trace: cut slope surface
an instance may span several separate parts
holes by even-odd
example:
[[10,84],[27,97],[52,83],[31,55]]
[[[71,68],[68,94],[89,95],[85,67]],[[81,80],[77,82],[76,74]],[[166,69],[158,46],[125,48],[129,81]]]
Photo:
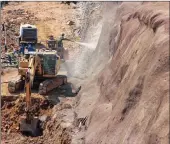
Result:
[[[98,52],[98,59],[102,62],[99,55],[99,51],[104,51],[104,49],[108,49],[111,44],[113,44],[110,50],[111,54],[111,59],[102,72],[98,76],[98,82],[100,91],[100,95],[96,102],[93,106],[89,106],[92,111],[90,115],[88,129],[86,135],[85,143],[88,144],[100,143],[105,144],[123,144],[168,143],[168,136],[169,132],[168,127],[169,104],[168,97],[169,87],[168,83],[169,77],[169,55],[168,51],[169,45],[169,10],[168,3],[160,3],[156,2],[154,3],[124,3],[117,5],[115,24],[114,28],[118,28],[120,25],[120,30],[117,34],[118,38],[111,34],[109,39],[102,39],[107,42],[110,41],[110,45],[106,48],[101,45],[99,40],[97,54]],[[84,95],[88,93],[85,87],[81,93],[78,108],[80,112],[84,101],[89,100]],[[95,94],[89,96],[94,97],[98,97],[97,91]],[[90,80],[91,84],[92,85],[96,83]],[[89,88],[89,91],[94,88]]]

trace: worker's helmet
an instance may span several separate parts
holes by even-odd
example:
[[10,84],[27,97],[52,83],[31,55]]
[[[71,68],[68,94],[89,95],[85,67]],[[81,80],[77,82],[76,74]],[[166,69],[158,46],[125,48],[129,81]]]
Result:
[[49,39],[53,39],[54,37],[55,36],[51,35],[50,34]]

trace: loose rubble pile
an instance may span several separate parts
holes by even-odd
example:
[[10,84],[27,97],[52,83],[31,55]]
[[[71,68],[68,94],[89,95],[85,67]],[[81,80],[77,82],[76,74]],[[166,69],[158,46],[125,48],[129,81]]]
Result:
[[[19,129],[19,120],[21,115],[22,117],[25,113],[24,109],[26,108],[26,103],[23,97],[19,97],[17,100],[13,101],[10,98],[7,102],[7,98],[6,100],[2,100],[1,104],[2,124],[1,131],[4,132],[10,133],[11,132],[17,132]],[[32,98],[32,102],[33,106],[32,106],[31,110],[34,115],[35,116],[40,117],[38,116],[44,115],[49,116],[51,113],[51,109],[53,106],[51,102],[50,104],[50,101],[38,98]]]
[[22,137],[22,135],[17,135],[21,133],[19,133],[19,129],[18,125],[19,123],[19,119],[24,113],[25,104],[24,99],[23,97],[19,97],[16,101],[16,97],[10,97],[10,99],[8,98],[2,101],[2,106],[1,111],[2,115],[2,125],[1,129],[2,133],[2,138],[6,140],[7,142],[9,138],[10,140],[9,133],[11,137],[16,137],[19,139],[18,142],[19,144],[22,143],[28,144],[31,143],[39,144],[46,143],[51,143],[70,144],[71,142],[71,138],[70,133],[72,132],[71,129],[72,126],[64,126],[61,124],[66,122],[62,118],[66,116],[62,112],[62,111],[71,110],[72,106],[69,101],[70,100],[65,100],[60,103],[60,104],[53,106],[50,101],[38,98],[33,98],[32,103],[34,104],[32,108],[35,115],[36,116],[38,116],[41,122],[41,127],[43,130],[43,135],[38,137],[31,138],[27,136]]

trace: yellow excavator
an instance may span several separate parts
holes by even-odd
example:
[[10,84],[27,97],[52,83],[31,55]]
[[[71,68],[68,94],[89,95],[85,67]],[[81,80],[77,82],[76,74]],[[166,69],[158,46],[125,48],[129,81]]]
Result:
[[[26,117],[22,118],[20,122],[20,131],[22,132],[26,132],[30,133],[34,136],[36,136],[38,132],[38,126],[39,120],[38,118],[34,118],[31,112],[31,89],[36,85],[38,85],[39,89],[38,90],[39,94],[44,95],[55,88],[56,88],[67,83],[67,77],[64,75],[58,75],[59,69],[60,71],[61,60],[59,55],[58,55],[56,50],[49,50],[37,49],[34,51],[29,51],[24,53],[24,55],[18,58],[18,73],[19,77],[15,77],[17,78],[8,82],[8,89],[10,93],[14,93],[21,90],[23,90],[25,85],[26,97]],[[37,28],[30,25],[21,25],[20,30],[19,44],[23,44],[26,45],[30,44],[35,45],[37,42]]]
[[39,120],[38,118],[34,117],[31,108],[32,108],[31,101],[31,89],[34,85],[34,84],[38,82],[39,86],[39,94],[43,95],[46,94],[53,89],[67,83],[67,77],[64,75],[57,75],[60,68],[60,57],[58,56],[56,51],[43,51],[41,52],[37,51],[35,52],[29,52],[25,54],[25,57],[21,57],[19,61],[18,73],[20,76],[19,80],[11,81],[8,84],[8,88],[10,92],[17,92],[15,91],[22,89],[24,85],[25,87],[26,97],[26,116],[21,118],[19,128],[20,126],[20,132],[30,134],[28,135],[36,136],[40,133]]
[[[36,49],[33,51],[29,51],[26,53],[24,53],[24,56],[18,58],[18,73],[20,77],[19,78],[9,82],[8,85],[8,89],[10,93],[14,93],[18,91],[19,90],[23,89],[24,82],[27,70],[30,69],[30,71],[31,87],[32,87],[37,84],[38,84],[39,88],[39,94],[45,95],[43,94],[45,94],[51,90],[67,82],[67,80],[66,76],[59,76],[58,74],[58,70],[59,72],[61,62],[60,57],[57,51],[55,50],[50,50]],[[20,27],[19,45],[23,46],[22,48],[27,47],[30,45],[33,47],[35,47],[37,43],[37,30],[36,26],[28,24],[23,25],[22,23]]]
[[8,89],[10,93],[14,93],[22,89],[23,89],[23,85],[25,80],[26,74],[26,73],[30,68],[30,73],[31,89],[34,85],[34,84],[39,86],[39,94],[44,95],[46,94],[53,89],[59,87],[59,86],[67,83],[67,77],[64,75],[58,75],[58,72],[60,68],[61,61],[59,56],[58,56],[56,51],[34,51],[36,52],[31,52],[25,53],[25,57],[21,57],[19,58],[18,73],[20,75],[19,79],[16,79],[8,83]]
[[8,88],[9,92],[15,92],[22,89],[24,85],[25,87],[26,97],[26,109],[25,111],[26,115],[25,117],[21,117],[19,128],[20,128],[20,132],[30,134],[28,135],[37,136],[40,132],[40,128],[39,124],[40,122],[38,118],[34,117],[32,112],[31,97],[31,88],[35,85],[33,84],[38,83],[39,87],[39,94],[44,95],[46,94],[53,89],[58,87],[67,83],[67,77],[64,75],[57,75],[60,68],[60,57],[58,56],[56,51],[37,51],[35,52],[31,52],[25,53],[25,57],[21,57],[19,61],[18,73],[20,76],[19,80],[11,81],[8,84]]

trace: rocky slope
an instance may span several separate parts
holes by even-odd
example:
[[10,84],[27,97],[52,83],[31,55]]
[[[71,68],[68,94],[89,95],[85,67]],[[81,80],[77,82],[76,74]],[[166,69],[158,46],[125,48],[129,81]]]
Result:
[[[77,112],[80,117],[88,116],[87,131],[85,134],[85,143],[88,144],[100,143],[105,144],[123,144],[168,143],[168,136],[169,132],[168,125],[169,100],[168,102],[169,87],[168,83],[169,77],[169,58],[168,54],[169,42],[169,10],[168,3],[154,2],[133,2],[114,3],[111,2],[107,3],[103,3],[103,11],[102,15],[108,19],[103,20],[102,31],[96,48],[88,65],[89,69],[89,76],[79,96],[77,106]],[[99,69],[103,65],[105,65],[102,71],[98,74]]]

